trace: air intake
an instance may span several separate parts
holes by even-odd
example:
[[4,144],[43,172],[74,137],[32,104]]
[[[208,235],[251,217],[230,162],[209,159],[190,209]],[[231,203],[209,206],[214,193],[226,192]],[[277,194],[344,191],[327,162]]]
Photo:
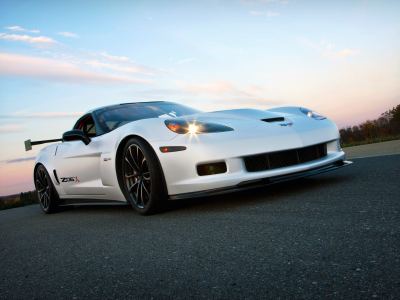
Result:
[[197,168],[197,172],[199,176],[216,175],[214,174],[226,173],[227,171],[227,167],[225,162],[219,162],[215,163],[206,164],[198,165]]
[[318,159],[327,156],[326,144],[321,144],[313,146],[291,150],[272,153],[263,154],[254,156],[245,157],[244,160],[247,172],[256,172],[280,168],[290,166],[297,165]]
[[284,121],[284,118],[282,117],[277,117],[275,118],[271,118],[263,119],[260,121],[269,122],[273,122]]

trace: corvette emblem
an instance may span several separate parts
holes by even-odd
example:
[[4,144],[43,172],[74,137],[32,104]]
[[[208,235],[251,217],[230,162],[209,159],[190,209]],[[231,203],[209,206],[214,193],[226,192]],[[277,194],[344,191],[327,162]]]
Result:
[[290,127],[294,124],[292,123],[282,123],[280,124],[276,124],[279,126],[285,126]]

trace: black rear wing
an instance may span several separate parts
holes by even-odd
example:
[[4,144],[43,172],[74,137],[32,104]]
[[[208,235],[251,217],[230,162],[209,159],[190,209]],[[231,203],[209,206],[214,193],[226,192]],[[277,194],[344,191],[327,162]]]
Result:
[[28,151],[32,150],[32,146],[37,145],[43,144],[46,143],[50,143],[63,141],[63,139],[54,139],[52,140],[36,141],[27,140],[24,142],[25,146],[25,150]]

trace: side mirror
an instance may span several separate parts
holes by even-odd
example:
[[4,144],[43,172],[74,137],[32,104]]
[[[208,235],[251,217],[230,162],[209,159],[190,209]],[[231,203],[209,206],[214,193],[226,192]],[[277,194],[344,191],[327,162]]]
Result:
[[83,131],[79,130],[72,130],[65,132],[62,136],[63,140],[66,141],[73,141],[80,140],[86,145],[88,145],[91,141],[91,140]]

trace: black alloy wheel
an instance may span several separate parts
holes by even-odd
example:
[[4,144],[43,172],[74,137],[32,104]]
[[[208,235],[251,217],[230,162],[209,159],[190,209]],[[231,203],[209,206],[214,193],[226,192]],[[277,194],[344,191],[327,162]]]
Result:
[[45,213],[52,213],[57,210],[59,198],[57,193],[53,185],[50,177],[47,171],[43,165],[40,165],[36,170],[34,178],[35,182],[35,187],[38,193],[38,197],[40,206]]
[[163,209],[166,201],[162,173],[156,156],[152,148],[147,143],[140,139],[136,138],[132,138],[125,146],[123,154],[122,169],[122,177],[123,179],[125,196],[137,212],[144,215],[156,213]]

